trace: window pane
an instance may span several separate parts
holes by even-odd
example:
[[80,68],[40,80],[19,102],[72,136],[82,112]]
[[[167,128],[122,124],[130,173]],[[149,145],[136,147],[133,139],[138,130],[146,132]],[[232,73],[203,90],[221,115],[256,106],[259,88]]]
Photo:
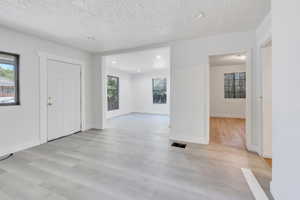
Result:
[[227,98],[246,98],[246,72],[237,72],[235,73],[228,73],[224,74],[224,97]]
[[234,73],[228,73],[224,74],[224,97],[227,98],[234,98]]
[[10,104],[16,104],[18,103],[17,84],[16,86],[17,81],[17,77],[16,76],[18,72],[18,65],[17,67],[18,60],[17,62],[18,57],[8,54],[0,53],[0,103],[1,105]]
[[107,76],[107,97],[108,107],[108,111],[115,110],[119,109],[119,78],[117,77],[111,76]]
[[152,83],[153,97],[153,104],[166,104],[167,102],[167,80],[166,78],[160,79],[162,78],[155,78],[157,79],[152,79]]

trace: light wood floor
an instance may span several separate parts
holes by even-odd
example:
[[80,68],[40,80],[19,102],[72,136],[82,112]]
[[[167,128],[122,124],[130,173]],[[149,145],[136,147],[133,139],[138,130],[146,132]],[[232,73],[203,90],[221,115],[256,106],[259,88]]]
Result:
[[133,130],[112,128],[107,130],[92,130],[73,135],[17,153],[9,159],[0,163],[0,200],[7,200],[132,200],[230,200],[255,200],[241,172],[241,168],[248,168],[252,170],[265,191],[270,195],[269,188],[271,170],[261,158],[254,154],[238,149],[215,144],[207,145],[195,145],[189,144],[185,150],[170,146],[169,136],[168,132],[145,130]]
[[266,158],[263,159],[268,163],[268,164],[272,169],[272,159]]
[[244,150],[246,150],[245,129],[245,120],[243,119],[229,118],[216,118],[212,117],[210,120],[210,140],[211,144],[219,144],[228,146]]

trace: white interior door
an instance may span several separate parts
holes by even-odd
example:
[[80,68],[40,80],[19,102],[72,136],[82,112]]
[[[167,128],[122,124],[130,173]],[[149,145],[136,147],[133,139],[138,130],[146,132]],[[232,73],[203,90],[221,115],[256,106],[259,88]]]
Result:
[[272,155],[272,46],[269,45],[269,46],[262,48],[262,60],[263,82],[263,96],[262,100],[263,112],[263,156],[266,157],[271,157]]
[[80,69],[80,65],[71,64],[53,60],[47,60],[47,75],[48,111],[48,126],[47,131],[48,137],[48,141],[64,136],[78,132],[81,130],[81,86],[80,79],[81,81]]

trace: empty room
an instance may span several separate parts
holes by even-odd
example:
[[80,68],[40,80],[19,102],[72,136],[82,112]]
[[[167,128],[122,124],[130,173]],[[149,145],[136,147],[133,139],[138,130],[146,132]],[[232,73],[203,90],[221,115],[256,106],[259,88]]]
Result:
[[0,200],[219,200],[299,200],[300,161],[295,154],[300,151],[299,130],[300,95],[296,88],[299,84],[299,59],[300,43],[299,12],[300,2],[289,0],[136,0],[0,0]]
[[112,55],[108,55],[104,57],[104,70],[106,70],[106,76],[102,78],[103,84],[107,88],[103,90],[104,92],[104,110],[106,110],[104,120],[105,128],[114,128],[132,130],[142,130],[155,133],[158,132],[169,133],[170,95],[170,55],[168,46],[162,48],[157,48]]

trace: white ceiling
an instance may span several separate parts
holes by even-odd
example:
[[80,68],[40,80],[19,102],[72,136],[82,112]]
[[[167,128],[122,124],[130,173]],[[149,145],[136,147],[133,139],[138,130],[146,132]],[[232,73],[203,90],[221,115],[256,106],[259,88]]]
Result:
[[170,51],[168,47],[164,47],[166,48],[160,48],[154,49],[135,52],[106,56],[104,58],[105,66],[113,68],[133,74],[149,72],[151,71],[158,70],[166,69],[170,68]]
[[247,58],[245,53],[234,53],[236,54],[232,54],[220,55],[210,56],[209,60],[211,68],[212,67],[220,66],[224,66],[241,65],[246,64],[246,60]]
[[[95,52],[105,51],[135,47],[150,44],[189,38],[212,35],[229,32],[234,32],[254,30],[270,9],[270,0],[0,0],[0,24],[11,28],[70,45],[83,49]],[[200,13],[204,14],[203,18],[197,18]]]

